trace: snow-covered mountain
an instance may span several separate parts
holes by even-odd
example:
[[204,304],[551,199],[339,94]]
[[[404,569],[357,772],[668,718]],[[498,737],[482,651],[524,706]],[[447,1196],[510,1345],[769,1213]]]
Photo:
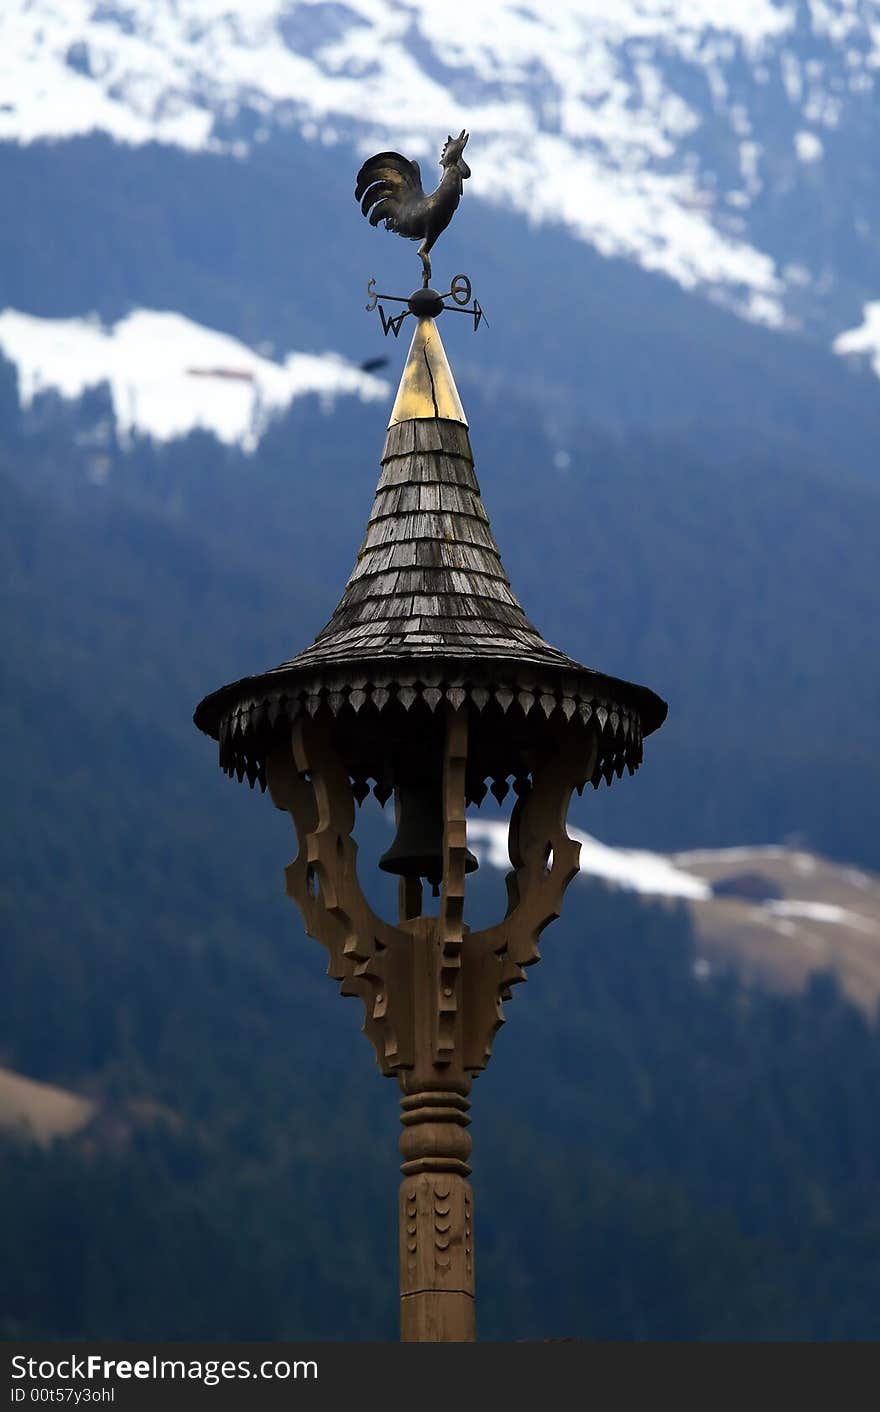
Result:
[[[569,828],[568,832],[580,845],[579,876],[595,878],[611,886],[652,896],[703,900],[711,896],[711,886],[696,873],[688,871],[666,855],[655,852],[614,847],[605,844],[595,837],[575,828]],[[506,870],[510,868],[508,853],[508,828],[505,822],[473,817],[467,820],[468,847],[491,867]]]
[[[814,972],[831,971],[851,1001],[872,1017],[880,1000],[880,879],[868,872],[833,862],[799,848],[776,845],[694,850],[671,854],[609,846],[590,834],[569,826],[568,833],[581,844],[579,880],[594,879],[609,887],[686,905],[701,948],[693,967],[701,980],[728,965],[750,982],[785,991],[801,990]],[[507,825],[499,820],[468,818],[468,845],[483,865],[508,871]]]
[[102,384],[109,386],[117,432],[124,442],[133,431],[163,441],[183,436],[196,428],[210,431],[221,441],[254,451],[270,420],[299,396],[313,394],[330,404],[339,395],[355,395],[364,400],[384,400],[390,392],[390,385],[336,356],[289,353],[282,363],[260,354],[226,334],[200,326],[181,314],[165,311],[137,310],[107,329],[96,318],[51,320],[8,309],[0,311],[0,352],[17,368],[20,403],[26,409],[41,392],[52,390],[71,400]]
[[[0,226],[0,396],[10,481],[28,488],[34,465],[54,487],[96,481],[139,527],[173,511],[176,532],[226,543],[228,562],[246,561],[274,605],[279,562],[291,560],[321,594],[363,523],[357,507],[330,547],[301,525],[329,525],[371,492],[386,400],[404,353],[363,310],[367,274],[415,279],[415,250],[367,228],[351,197],[358,156],[392,144],[420,158],[428,187],[444,133],[468,126],[473,176],[438,266],[472,269],[491,326],[476,339],[452,320],[449,349],[474,426],[492,514],[536,621],[611,670],[657,684],[673,705],[654,773],[640,785],[640,808],[599,798],[587,826],[656,846],[804,833],[818,850],[875,864],[876,683],[868,629],[875,615],[876,444],[880,407],[875,379],[850,376],[849,363],[880,369],[880,193],[875,166],[880,0],[566,0],[540,9],[510,0],[438,5],[422,0],[252,0],[236,8],[211,0],[7,0],[0,8],[0,154],[9,219]],[[852,887],[803,892],[798,873],[760,898],[715,896],[715,863],[610,848],[582,835],[584,873],[686,904],[703,934],[759,936],[762,955],[850,938],[862,956],[869,927]],[[832,684],[849,711],[836,790],[826,801],[807,783]],[[349,400],[333,420],[305,404],[283,449],[262,435],[293,399]],[[238,450],[127,445],[134,436],[170,443],[198,428],[253,456],[243,478]],[[255,611],[235,587],[229,624],[250,642]],[[69,417],[41,393],[77,398],[102,384],[109,391]],[[505,867],[503,840],[490,831],[473,845]],[[697,757],[708,762],[698,790],[680,790]],[[254,518],[237,482],[261,486]],[[539,560],[557,556],[561,595]],[[387,360],[388,383],[363,369]]]
[[427,185],[443,133],[466,124],[472,131],[473,194],[527,212],[538,222],[560,222],[604,253],[625,256],[773,327],[803,327],[826,342],[862,321],[862,309],[880,289],[880,196],[876,179],[876,111],[880,40],[878,0],[566,0],[541,8],[505,0],[439,6],[430,0],[254,0],[234,8],[215,0],[9,0],[0,10],[0,141],[31,142],[102,130],[127,143],[158,141],[198,151],[228,147],[242,155],[285,125],[317,143],[354,142],[363,152],[393,143],[422,159]]

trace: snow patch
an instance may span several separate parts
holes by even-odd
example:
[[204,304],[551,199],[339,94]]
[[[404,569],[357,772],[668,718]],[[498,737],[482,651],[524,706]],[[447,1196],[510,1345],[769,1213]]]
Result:
[[863,307],[863,321],[860,326],[843,332],[836,337],[832,345],[833,351],[841,355],[864,355],[869,359],[874,372],[880,378],[880,300],[867,303]]
[[[668,856],[643,850],[611,847],[575,828],[568,828],[569,837],[581,843],[579,876],[599,878],[608,885],[654,897],[680,898],[691,901],[709,901],[714,897],[711,884],[682,865],[721,862],[747,863],[759,859],[791,859],[798,873],[807,874],[816,869],[814,856],[779,846],[738,847],[687,851]],[[800,935],[796,922],[818,922],[844,926],[869,934],[880,942],[880,930],[875,920],[836,904],[798,899],[785,899],[747,905],[770,920],[775,929],[785,936]],[[506,871],[511,867],[508,855],[508,826],[504,821],[467,818],[467,844],[483,864]],[[695,973],[701,979],[709,975],[708,963],[696,962]],[[847,870],[866,885],[871,880],[856,870]]]
[[763,904],[766,911],[772,916],[785,919],[795,919],[843,925],[874,935],[880,940],[880,933],[876,923],[871,919],[835,904],[791,899],[767,902]]
[[843,869],[842,875],[845,880],[852,885],[862,890],[867,889],[871,884],[871,880],[868,875],[856,868],[849,867]]
[[[774,74],[792,37],[805,28],[836,42],[833,27],[787,0],[560,0],[543,8],[506,0],[437,5],[435,0],[349,0],[342,5],[303,0],[253,0],[234,8],[225,0],[126,0],[125,5],[98,5],[92,0],[5,0],[0,12],[0,140],[56,139],[101,130],[129,143],[167,142],[192,150],[248,150],[241,133],[229,134],[241,113],[257,114],[254,141],[264,140],[272,124],[295,125],[306,139],[323,143],[354,138],[364,152],[392,143],[436,164],[438,136],[463,123],[475,133],[473,192],[544,221],[562,221],[605,254],[630,257],[690,288],[702,286],[747,317],[780,326],[785,288],[773,258],[715,220],[724,196],[705,160],[707,125],[717,129],[722,145],[750,134],[754,121],[742,97],[742,66]],[[747,205],[761,186],[754,169],[761,151],[754,141],[742,145]],[[816,81],[803,95],[826,119],[830,95]],[[840,45],[872,42],[862,20],[847,26]],[[694,105],[703,85],[709,93],[709,110]]]
[[[569,836],[581,844],[579,875],[599,878],[610,885],[648,895],[705,900],[712,896],[711,886],[704,880],[677,867],[665,856],[648,851],[609,847],[589,834],[569,827]],[[506,870],[510,868],[507,846],[509,829],[506,822],[468,818],[467,823],[468,845],[479,858],[493,867]]]
[[794,137],[794,144],[797,157],[802,164],[808,165],[813,164],[821,160],[824,154],[824,146],[820,138],[810,131],[798,131]]
[[736,846],[723,848],[680,851],[670,856],[675,864],[685,866],[692,864],[719,862],[724,863],[747,863],[756,859],[779,860],[791,857],[791,850],[781,845],[757,845],[753,846]]
[[282,363],[261,355],[229,335],[202,326],[175,312],[137,310],[109,328],[94,319],[50,319],[7,309],[0,312],[0,350],[17,366],[21,404],[27,408],[39,393],[52,389],[71,400],[104,383],[109,386],[119,434],[123,439],[135,432],[166,441],[200,428],[211,432],[223,441],[253,453],[270,421],[298,397],[313,393],[329,401],[342,394],[376,402],[386,399],[390,385],[332,354],[289,353]]

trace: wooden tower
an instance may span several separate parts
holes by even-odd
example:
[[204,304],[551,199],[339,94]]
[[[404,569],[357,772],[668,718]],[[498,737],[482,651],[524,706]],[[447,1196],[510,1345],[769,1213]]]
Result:
[[[467,1341],[475,1338],[473,1201],[469,1181],[469,1093],[473,1077],[486,1066],[511,988],[537,959],[542,928],[559,915],[565,889],[577,871],[579,847],[565,832],[571,792],[634,772],[641,762],[643,738],[663,724],[667,706],[652,691],[584,667],[542,640],[511,588],[483,506],[464,412],[434,318],[419,316],[387,430],[379,480],[364,540],[339,605],[311,647],[273,669],[216,690],[196,708],[196,725],[219,742],[220,765],[229,775],[268,787],[276,807],[291,814],[298,841],[298,855],[286,870],[287,892],[300,909],[306,930],[328,948],[330,975],[364,1006],[364,1026],[382,1073],[397,1080],[401,1092],[400,1283],[402,1341]],[[477,865],[466,844],[466,806],[481,804],[489,788],[500,805],[512,785],[514,801],[510,816],[507,914],[490,928],[471,932],[463,921],[466,874]],[[379,865],[399,877],[399,915],[393,922],[375,914],[360,891],[352,833],[356,808],[371,790],[382,805],[394,795],[399,832]],[[425,882],[439,899],[432,911]]]

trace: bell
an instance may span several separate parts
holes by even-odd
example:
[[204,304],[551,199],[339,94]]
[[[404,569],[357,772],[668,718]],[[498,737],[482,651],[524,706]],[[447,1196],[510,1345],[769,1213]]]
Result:
[[[379,867],[385,871],[404,877],[425,878],[432,886],[436,895],[443,876],[443,822],[441,785],[439,781],[432,784],[406,784],[398,786],[399,818],[397,833],[392,843],[379,861]],[[465,871],[472,874],[479,866],[476,856],[468,850],[466,854]]]

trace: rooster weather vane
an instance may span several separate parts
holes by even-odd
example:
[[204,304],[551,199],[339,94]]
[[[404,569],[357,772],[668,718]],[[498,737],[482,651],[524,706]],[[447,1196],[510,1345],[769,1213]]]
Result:
[[[439,185],[427,196],[423,190],[419,164],[394,151],[378,153],[365,162],[358,173],[355,194],[363,213],[374,227],[383,221],[387,229],[407,239],[421,241],[418,252],[423,268],[422,287],[407,298],[376,292],[374,279],[370,279],[367,288],[369,300],[365,308],[371,312],[378,306],[384,334],[392,331],[396,338],[404,321],[411,312],[417,318],[435,317],[443,310],[466,313],[473,317],[475,331],[486,318],[476,298],[471,305],[472,287],[467,275],[456,275],[448,291],[442,295],[430,287],[431,273],[430,251],[438,238],[448,226],[461,200],[464,182],[471,174],[463,155],[470,134],[463,129],[456,139],[449,135],[441,153],[440,163],[443,173]],[[406,309],[394,316],[387,315],[379,300],[407,305]],[[443,301],[452,298],[451,306]]]

